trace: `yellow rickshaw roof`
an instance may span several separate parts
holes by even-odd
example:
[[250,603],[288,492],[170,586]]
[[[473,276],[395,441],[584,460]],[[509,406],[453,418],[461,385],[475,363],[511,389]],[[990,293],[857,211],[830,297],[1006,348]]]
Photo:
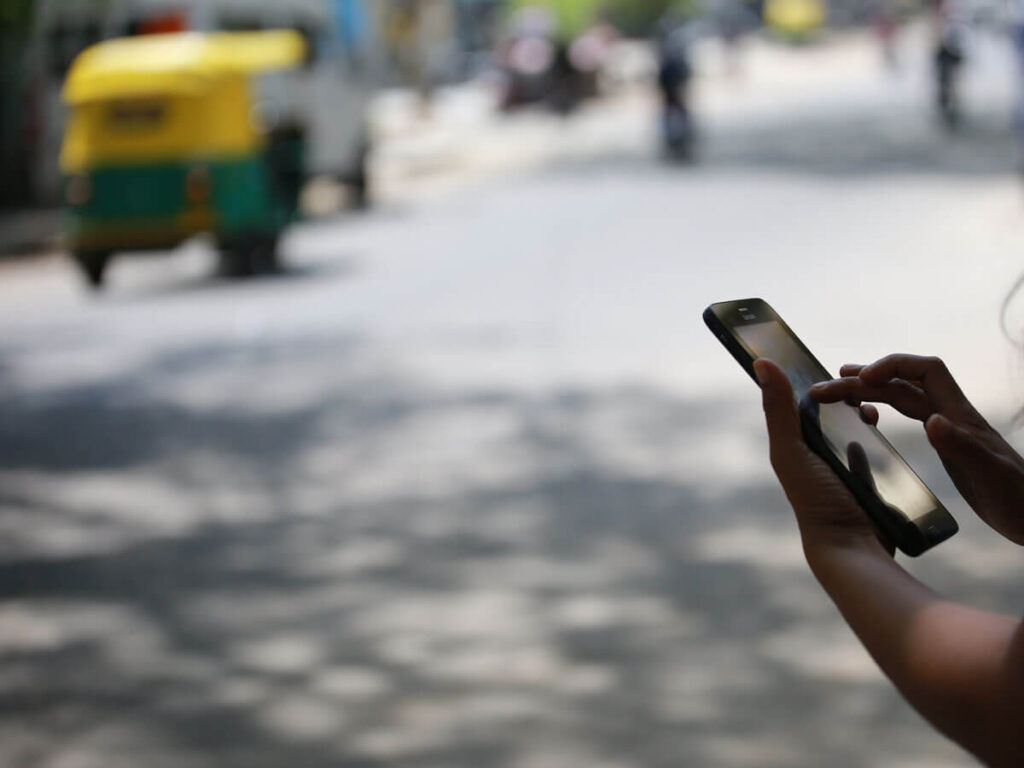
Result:
[[92,46],[77,57],[69,73],[63,92],[64,100],[70,104],[109,99],[162,94],[195,94],[206,90],[216,78],[232,74],[248,75],[301,65],[307,48],[300,33],[282,30],[267,32],[223,33],[183,33],[116,39]]

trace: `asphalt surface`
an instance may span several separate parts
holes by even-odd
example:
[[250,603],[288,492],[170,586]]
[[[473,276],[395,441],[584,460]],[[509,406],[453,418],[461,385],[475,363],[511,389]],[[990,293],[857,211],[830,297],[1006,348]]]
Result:
[[[198,243],[170,257],[116,262],[107,294],[90,298],[65,262],[46,257],[0,267],[0,764],[22,768],[253,768],[361,766],[560,768],[691,766],[950,768],[973,762],[930,730],[884,681],[807,572],[786,500],[770,478],[756,392],[699,322],[710,301],[758,294],[772,301],[829,367],[898,350],[942,354],[992,420],[1008,427],[1020,403],[1019,352],[1000,333],[1000,307],[1021,268],[1024,219],[1000,53],[978,55],[964,131],[947,138],[931,121],[922,66],[887,78],[863,40],[815,49],[753,51],[746,81],[705,74],[700,158],[693,166],[671,167],[653,149],[653,101],[635,96],[592,107],[565,122],[535,114],[485,124],[464,161],[404,186],[394,175],[376,211],[297,227],[285,241],[286,273],[238,284],[213,278],[214,254]],[[909,567],[940,591],[978,606],[1018,614],[1024,593],[1021,553],[972,520],[915,430],[886,415],[896,442],[962,521],[963,534]]]

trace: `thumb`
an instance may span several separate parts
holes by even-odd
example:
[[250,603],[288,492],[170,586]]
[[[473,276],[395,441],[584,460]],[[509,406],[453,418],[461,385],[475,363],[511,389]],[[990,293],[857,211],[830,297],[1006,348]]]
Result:
[[791,383],[783,370],[771,360],[761,358],[754,363],[754,369],[762,390],[762,397],[770,443],[771,461],[777,473],[786,475],[795,466],[794,461],[803,454],[804,447],[800,419]]
[[991,456],[984,446],[966,431],[941,414],[933,414],[925,423],[926,433],[931,444],[943,461],[968,471],[983,471],[991,461]]

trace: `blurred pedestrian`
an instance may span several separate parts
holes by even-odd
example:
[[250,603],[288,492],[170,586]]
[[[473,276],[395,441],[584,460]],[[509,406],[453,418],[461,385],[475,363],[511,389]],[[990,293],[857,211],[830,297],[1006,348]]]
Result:
[[[1024,734],[1020,727],[1024,703],[1024,622],[955,604],[934,593],[897,564],[861,507],[831,468],[804,443],[793,387],[782,369],[772,362],[759,359],[754,366],[762,388],[773,467],[796,514],[806,558],[814,574],[878,665],[904,696],[931,724],[990,766],[1020,767],[1024,750]],[[818,402],[882,402],[923,423],[928,438],[958,490],[981,519],[1007,539],[1024,545],[1024,459],[994,430],[968,400],[940,359],[894,354],[867,366],[847,365],[840,371],[843,378],[811,387],[811,394]],[[870,422],[877,422],[877,409],[864,405]]]
[[1017,161],[1019,169],[1024,170],[1024,0],[1013,0],[1011,7],[1011,24],[1017,67],[1017,99],[1015,119],[1015,126],[1018,138],[1018,156]]
[[965,59],[965,29],[951,0],[936,0],[933,6],[934,11],[935,39],[934,69],[936,74],[936,93],[939,116],[944,126],[950,129],[956,129],[961,119],[958,87],[959,83],[959,75]]
[[883,65],[888,71],[895,71],[899,65],[897,50],[897,45],[899,30],[899,22],[890,0],[880,0],[876,6],[873,21],[873,28],[881,50]]
[[935,64],[937,76],[938,106],[943,123],[950,128],[956,128],[961,120],[958,87],[959,73],[964,61],[964,54],[962,44],[962,33],[956,27],[947,27],[942,34],[937,48]]
[[719,0],[716,15],[716,22],[719,36],[721,41],[726,74],[731,77],[739,77],[742,73],[740,48],[742,35],[752,27],[749,7],[741,0]]
[[608,24],[596,24],[587,29],[573,41],[569,49],[569,59],[577,75],[581,89],[581,96],[586,99],[601,96],[601,84],[602,76],[618,37],[616,30]]

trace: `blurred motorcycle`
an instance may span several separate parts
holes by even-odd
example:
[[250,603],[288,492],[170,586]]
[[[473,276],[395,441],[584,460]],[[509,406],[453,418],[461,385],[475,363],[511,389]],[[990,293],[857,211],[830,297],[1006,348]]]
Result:
[[499,52],[499,57],[504,77],[504,91],[502,97],[502,109],[510,110],[544,101],[550,89],[551,73],[557,52],[554,42],[556,23],[554,16],[545,9],[530,7],[518,10],[510,20],[508,35]]
[[691,160],[695,138],[695,133],[689,105],[689,85],[692,75],[688,46],[685,36],[678,31],[664,37],[659,45],[659,68],[658,79],[663,101],[663,119],[662,132],[664,149],[670,159],[681,161]]

